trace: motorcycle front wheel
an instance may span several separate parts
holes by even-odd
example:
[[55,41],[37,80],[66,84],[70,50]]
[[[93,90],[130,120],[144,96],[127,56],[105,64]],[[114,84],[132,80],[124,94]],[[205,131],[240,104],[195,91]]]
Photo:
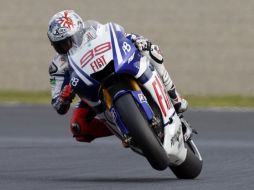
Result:
[[157,170],[162,170],[166,169],[169,165],[169,160],[167,155],[164,149],[155,134],[150,127],[148,122],[142,113],[141,109],[135,101],[131,94],[127,93],[118,98],[115,103],[115,108],[119,114],[125,126],[129,131],[130,135],[138,146],[142,151],[152,167]]

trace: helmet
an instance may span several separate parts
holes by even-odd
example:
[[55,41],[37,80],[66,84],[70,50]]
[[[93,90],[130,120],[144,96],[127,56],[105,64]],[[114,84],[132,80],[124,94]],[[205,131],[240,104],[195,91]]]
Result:
[[54,15],[49,22],[48,30],[47,34],[50,41],[55,50],[60,54],[66,54],[69,50],[71,48],[76,44],[78,46],[81,44],[83,36],[83,31],[84,25],[82,20],[81,17],[72,10],[65,10],[60,12],[59,12]]

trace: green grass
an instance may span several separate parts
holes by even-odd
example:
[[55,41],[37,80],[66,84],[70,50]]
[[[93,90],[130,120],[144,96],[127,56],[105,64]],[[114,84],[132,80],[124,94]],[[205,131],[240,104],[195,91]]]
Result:
[[254,97],[235,96],[185,96],[188,101],[190,105],[190,107],[239,107],[254,108]]
[[46,104],[51,102],[51,97],[50,92],[42,91],[44,92],[35,92],[17,91],[0,91],[0,103],[19,103],[36,104]]
[[[254,97],[232,96],[199,96],[185,95],[185,98],[188,100],[190,107],[194,108],[195,107],[241,107],[254,108]],[[50,92],[42,91],[44,92],[33,92],[13,91],[0,91],[0,103],[13,103],[13,102],[29,104],[50,104],[51,100],[51,97]]]

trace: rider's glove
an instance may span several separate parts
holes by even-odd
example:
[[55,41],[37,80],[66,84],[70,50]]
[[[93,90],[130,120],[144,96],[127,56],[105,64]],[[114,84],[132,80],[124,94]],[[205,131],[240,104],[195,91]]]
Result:
[[135,45],[139,50],[140,51],[149,51],[151,47],[151,42],[150,42],[146,39],[142,37],[137,37],[135,41],[134,40]]
[[70,84],[66,85],[65,86],[61,92],[59,98],[61,99],[59,99],[61,103],[66,104],[70,104],[74,98],[75,96],[74,92],[73,91]]
[[151,42],[150,42],[142,36],[140,36],[133,34],[128,35],[130,36],[131,40],[138,49],[140,51],[145,51],[150,50],[151,44]]
[[158,45],[155,45],[153,44],[149,41],[143,37],[141,36],[137,36],[133,34],[131,36],[131,40],[133,41],[135,45],[139,50],[139,51],[143,52],[144,51],[148,51],[150,56],[151,56],[152,59],[158,63],[162,63],[163,61],[163,57],[159,48]]

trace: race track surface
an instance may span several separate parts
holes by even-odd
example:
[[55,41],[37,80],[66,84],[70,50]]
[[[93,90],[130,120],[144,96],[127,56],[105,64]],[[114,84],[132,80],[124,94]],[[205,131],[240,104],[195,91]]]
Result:
[[200,133],[196,138],[196,143],[200,149],[204,160],[204,166],[201,174],[196,180],[177,180],[169,169],[162,172],[155,171],[149,165],[144,158],[127,149],[122,148],[120,141],[113,137],[109,137],[96,140],[92,144],[78,143],[71,137],[68,126],[68,116],[58,116],[51,107],[45,106],[21,106],[0,105],[0,190],[32,190],[37,189],[49,190],[110,189],[115,190],[136,189],[140,190],[157,189],[178,190],[182,189],[191,190],[197,189],[204,190],[249,190],[254,189],[254,128],[253,123],[254,111],[249,110],[245,111],[237,110],[232,111],[206,110],[191,110],[185,116]]

